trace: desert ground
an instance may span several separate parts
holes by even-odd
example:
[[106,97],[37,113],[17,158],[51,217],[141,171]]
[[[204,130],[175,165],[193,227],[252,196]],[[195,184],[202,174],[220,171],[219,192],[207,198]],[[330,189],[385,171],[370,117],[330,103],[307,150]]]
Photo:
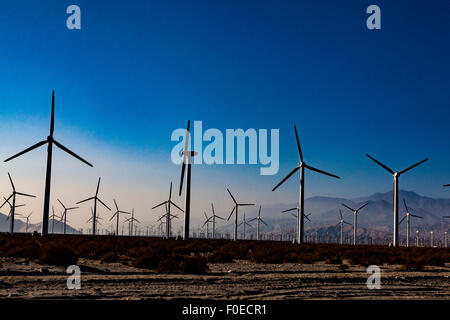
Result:
[[66,284],[69,275],[63,267],[42,264],[23,258],[2,257],[0,261],[0,298],[19,299],[124,299],[128,300],[153,299],[197,298],[204,299],[256,299],[260,300],[309,299],[450,299],[450,264],[440,267],[426,267],[419,271],[403,271],[400,265],[381,266],[381,288],[369,290],[366,285],[368,275],[364,266],[348,265],[348,269],[342,270],[339,265],[321,263],[307,264],[290,263],[276,264],[259,264],[241,260],[231,263],[208,263],[209,273],[201,275],[177,274],[163,274],[148,270],[139,269],[118,263],[110,263],[80,258],[77,264],[81,270],[81,290],[68,290]]

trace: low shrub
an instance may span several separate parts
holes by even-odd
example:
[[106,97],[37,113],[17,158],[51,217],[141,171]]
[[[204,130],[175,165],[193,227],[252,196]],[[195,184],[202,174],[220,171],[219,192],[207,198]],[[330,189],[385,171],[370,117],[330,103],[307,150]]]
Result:
[[40,246],[39,253],[39,261],[46,264],[66,266],[72,265],[77,263],[78,257],[72,249],[66,245],[58,242],[48,242]]

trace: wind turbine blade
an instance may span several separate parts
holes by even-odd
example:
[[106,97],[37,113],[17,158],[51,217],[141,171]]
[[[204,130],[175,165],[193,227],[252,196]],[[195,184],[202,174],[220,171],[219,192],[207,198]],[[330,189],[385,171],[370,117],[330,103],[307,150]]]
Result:
[[90,218],[85,222],[88,223],[92,221],[92,217]]
[[324,171],[310,166],[305,164],[304,166],[309,169],[316,172],[326,175],[339,179],[340,179],[340,177],[330,173]]
[[108,220],[110,221],[116,216],[118,212],[114,213],[113,216]]
[[71,210],[77,209],[80,207],[73,207],[65,209],[68,211]]
[[47,143],[46,139],[45,141],[42,141],[32,146],[17,154],[3,161],[6,162],[7,162],[22,155],[39,147]]
[[117,203],[115,199],[113,199],[116,209],[116,211],[120,211],[119,210]]
[[297,215],[295,214],[290,214],[294,217],[297,218]]
[[410,215],[417,218],[423,219],[423,217],[411,214]]
[[79,204],[90,200],[94,199],[94,197],[90,197],[90,198],[77,202],[76,204]]
[[272,189],[272,193],[274,191],[288,179],[297,171],[301,168],[299,166],[297,167],[290,172],[285,178]]
[[403,170],[398,173],[401,174],[402,174],[408,171],[421,164],[427,161],[428,160],[430,159],[427,158],[423,160]]
[[171,200],[172,190],[172,181],[170,184],[169,200],[170,201]]
[[64,151],[68,153],[74,157],[88,165],[88,166],[93,167],[93,165],[76,154],[55,140],[53,140],[54,144]]
[[356,211],[359,211],[369,204],[369,202],[367,202],[367,203],[357,209]]
[[184,210],[182,209],[173,202],[171,200],[170,203],[182,212],[184,212]]
[[247,221],[250,222],[251,222],[258,219],[259,218],[253,218],[249,220]]
[[353,212],[355,211],[355,210],[348,206],[342,203],[341,203],[343,206],[347,208]]
[[206,212],[204,212],[204,215],[207,220],[209,219],[207,215],[206,216]]
[[215,215],[216,218],[223,220],[225,220],[225,219],[219,216]]
[[66,209],[66,208],[62,202],[58,199],[56,200],[61,204],[64,209]]
[[233,196],[228,188],[227,189],[227,190],[235,204],[237,204],[237,202]]
[[403,199],[404,204],[406,212],[409,212],[405,199]]
[[9,201],[13,195],[10,195],[7,199],[4,197],[2,197],[6,200],[4,202],[0,207],[1,209],[7,202],[11,207],[11,203],[10,205]]
[[450,216],[443,216],[443,218],[450,218]]
[[157,208],[167,203],[167,201],[165,201],[153,207],[152,210]]
[[238,204],[236,205],[243,206],[253,206],[256,204]]
[[8,176],[13,190],[15,193],[15,187],[13,181],[9,172],[8,171]]
[[233,207],[233,208],[227,220],[228,221],[229,221],[236,208],[237,207]]
[[304,216],[307,220],[311,222],[311,221],[308,216],[309,215],[304,215]]
[[129,212],[127,212],[119,210],[118,212],[122,214],[132,214]]
[[264,225],[268,226],[261,218],[260,220]]
[[253,228],[253,226],[246,222],[245,223],[246,225]]
[[98,198],[97,199],[98,201],[110,211],[112,210],[103,202],[103,201]]
[[352,224],[349,223],[345,221],[342,222],[344,223],[351,226]]
[[294,125],[295,132],[297,145],[298,149],[299,157],[301,162],[303,162],[303,157],[300,143],[298,134],[296,126]]
[[37,198],[36,197],[36,196],[28,194],[17,192],[15,193],[22,196]]
[[401,224],[407,216],[406,215],[397,223],[400,224]]
[[444,184],[446,185],[442,185],[445,187],[450,187],[450,184]]
[[339,209],[340,219],[343,220],[342,212],[341,209]]
[[213,216],[215,216],[215,212],[214,207],[212,202],[211,204]]
[[394,174],[394,171],[385,165],[378,161],[369,155],[367,154],[365,155],[368,157],[376,163],[392,174]]
[[98,183],[96,191],[96,197],[98,195],[99,189],[101,178],[99,177]]
[[53,89],[52,94],[52,104],[51,115],[50,132],[50,136],[53,136],[54,131],[54,127],[55,109],[55,92]]
[[282,213],[289,212],[289,211],[298,210],[298,208],[290,208],[292,209],[283,210]]
[[180,197],[182,193],[183,182],[184,180],[185,171],[186,163],[185,165],[185,160],[184,160],[186,156],[184,156],[182,166],[180,182],[179,195]]

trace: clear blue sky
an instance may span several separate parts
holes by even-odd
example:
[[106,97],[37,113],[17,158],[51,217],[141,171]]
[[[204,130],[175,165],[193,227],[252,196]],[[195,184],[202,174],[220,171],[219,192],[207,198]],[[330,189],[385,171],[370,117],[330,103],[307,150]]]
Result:
[[[171,134],[174,129],[185,126],[187,119],[202,120],[204,128],[279,128],[281,143],[279,175],[272,177],[260,177],[256,168],[216,166],[204,174],[220,179],[222,170],[233,185],[245,191],[247,185],[258,185],[269,191],[298,162],[293,129],[294,123],[299,128],[305,159],[313,165],[340,175],[343,179],[338,182],[313,174],[309,175],[307,194],[355,197],[392,189],[392,178],[363,155],[367,152],[398,171],[428,156],[430,161],[401,179],[401,187],[427,195],[445,198],[450,191],[442,188],[442,183],[450,183],[450,132],[449,128],[450,110],[450,2],[446,1],[208,1],[34,1],[2,0],[0,4],[0,132],[9,138],[0,154],[4,158],[45,137],[47,133],[51,90],[56,89],[57,124],[55,135],[70,141],[74,150],[89,159],[89,150],[97,150],[114,169],[114,154],[127,155],[129,161],[151,166],[152,161],[168,164],[163,167],[178,186],[179,168],[170,163]],[[66,7],[71,4],[80,5],[82,14],[82,30],[71,31],[66,28]],[[372,4],[381,6],[382,30],[371,31],[366,28],[366,7]],[[275,195],[270,195],[274,201],[296,200],[298,182],[294,179]],[[225,184],[216,192],[225,198]],[[5,164],[1,164],[2,174],[11,169]],[[95,176],[87,185],[95,190]],[[146,180],[150,191],[153,177],[149,176]],[[204,187],[198,177],[198,193]],[[37,161],[45,162],[43,152]],[[17,136],[18,142],[18,146],[10,139]],[[224,202],[224,211],[228,211],[228,202]]]

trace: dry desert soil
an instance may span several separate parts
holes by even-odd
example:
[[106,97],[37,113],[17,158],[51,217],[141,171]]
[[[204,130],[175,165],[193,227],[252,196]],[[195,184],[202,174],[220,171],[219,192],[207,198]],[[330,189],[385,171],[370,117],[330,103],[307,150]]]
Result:
[[420,271],[403,271],[400,266],[381,266],[381,288],[369,290],[366,284],[369,275],[366,268],[361,266],[350,266],[345,270],[340,270],[339,265],[321,263],[311,264],[257,264],[246,261],[238,261],[234,263],[225,263],[209,264],[209,272],[205,275],[165,274],[130,267],[117,263],[106,263],[79,258],[78,265],[81,269],[81,290],[67,290],[67,280],[69,276],[63,267],[45,265],[19,258],[0,258],[0,298],[19,299],[125,299],[129,300],[190,298],[205,299],[250,299],[254,300],[323,299],[450,299],[450,264],[443,267],[426,267]]

